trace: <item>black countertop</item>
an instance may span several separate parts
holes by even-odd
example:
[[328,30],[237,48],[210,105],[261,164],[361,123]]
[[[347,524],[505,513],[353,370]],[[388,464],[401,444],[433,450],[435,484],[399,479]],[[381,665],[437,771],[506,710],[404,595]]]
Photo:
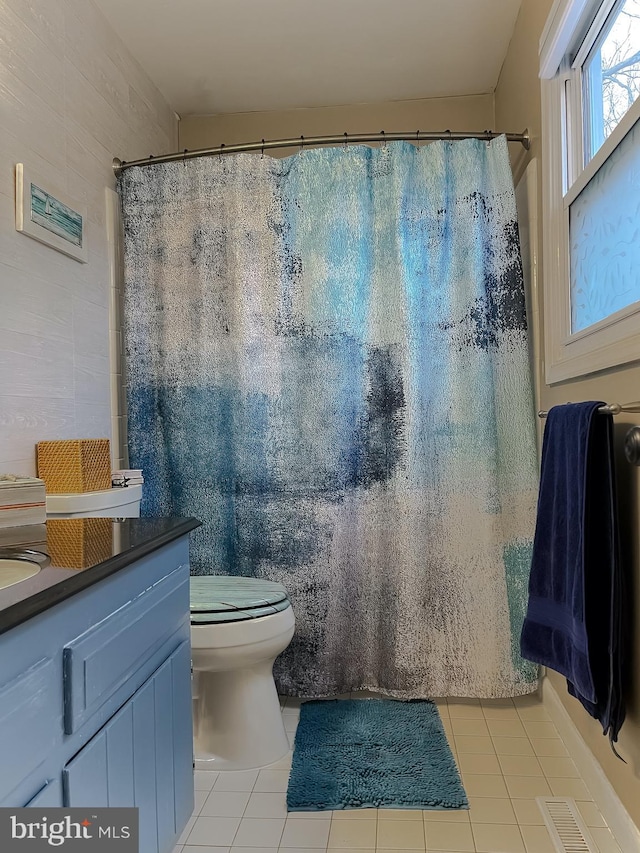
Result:
[[142,519],[79,518],[50,520],[43,525],[8,528],[0,530],[0,551],[26,548],[47,554],[52,562],[30,578],[0,590],[0,634],[12,628],[124,568],[142,557],[199,527],[201,523],[193,518],[172,518]]

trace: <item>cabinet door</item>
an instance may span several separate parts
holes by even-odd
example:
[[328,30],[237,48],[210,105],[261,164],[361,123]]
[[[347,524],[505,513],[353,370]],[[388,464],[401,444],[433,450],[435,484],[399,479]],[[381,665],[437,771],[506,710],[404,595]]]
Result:
[[56,778],[47,782],[30,801],[26,803],[26,807],[59,807],[63,805],[62,785],[60,778]]
[[189,642],[184,642],[64,769],[65,806],[137,806],[139,811],[141,853],[163,853],[172,849],[175,840],[184,827],[193,810],[193,788]]
[[20,801],[11,800],[17,783],[27,779],[43,762],[55,747],[60,736],[60,712],[61,700],[60,673],[50,658],[43,658],[29,669],[7,683],[0,684],[0,802],[7,800],[10,805],[21,805]]

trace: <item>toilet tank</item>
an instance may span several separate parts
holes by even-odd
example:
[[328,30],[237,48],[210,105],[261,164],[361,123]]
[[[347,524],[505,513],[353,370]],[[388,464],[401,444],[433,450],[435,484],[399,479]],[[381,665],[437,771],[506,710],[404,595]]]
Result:
[[56,494],[46,495],[46,513],[48,518],[95,517],[140,517],[140,503],[142,495],[142,484],[135,484],[125,487],[117,487],[99,491],[69,494]]

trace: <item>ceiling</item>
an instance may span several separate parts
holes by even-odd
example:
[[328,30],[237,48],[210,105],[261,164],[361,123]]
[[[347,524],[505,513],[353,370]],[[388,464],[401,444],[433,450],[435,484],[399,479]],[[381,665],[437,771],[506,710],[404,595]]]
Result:
[[486,93],[495,89],[521,0],[102,0],[96,3],[178,115],[207,114],[284,109]]

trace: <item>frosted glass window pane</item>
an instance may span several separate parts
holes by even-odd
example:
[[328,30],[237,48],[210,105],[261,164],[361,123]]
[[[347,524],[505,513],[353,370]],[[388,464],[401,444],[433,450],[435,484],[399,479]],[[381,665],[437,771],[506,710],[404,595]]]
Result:
[[631,130],[570,206],[570,251],[571,319],[572,331],[577,332],[640,300],[640,121]]

